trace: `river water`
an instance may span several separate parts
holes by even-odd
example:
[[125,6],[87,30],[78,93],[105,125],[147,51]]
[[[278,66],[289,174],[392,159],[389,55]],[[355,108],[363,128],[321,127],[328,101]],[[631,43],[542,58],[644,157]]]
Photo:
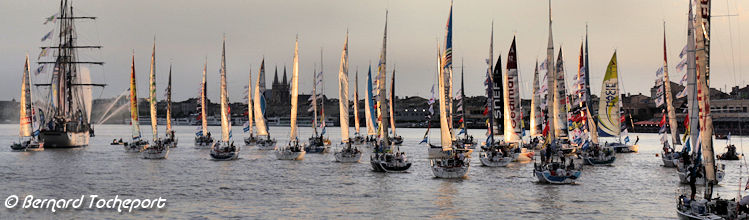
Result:
[[[561,186],[537,184],[532,172],[533,163],[515,164],[505,168],[482,168],[475,152],[468,178],[459,180],[436,179],[429,168],[426,145],[418,145],[425,129],[399,129],[398,133],[406,139],[400,151],[405,151],[413,163],[409,173],[387,174],[371,172],[367,152],[359,164],[335,164],[333,154],[307,154],[303,161],[278,161],[272,151],[259,151],[251,147],[242,147],[239,161],[211,161],[207,150],[193,148],[194,127],[180,126],[175,128],[180,142],[178,148],[172,149],[167,160],[144,160],[137,154],[125,153],[121,146],[109,146],[113,138],[130,137],[129,125],[102,125],[96,127],[96,135],[88,147],[76,149],[48,149],[42,152],[11,152],[8,146],[17,138],[17,125],[0,125],[0,142],[7,146],[0,147],[0,200],[13,194],[23,199],[26,195],[43,198],[74,199],[90,195],[111,198],[151,199],[161,197],[168,200],[165,209],[142,209],[120,213],[111,209],[62,209],[53,213],[48,209],[25,209],[0,207],[0,219],[21,218],[208,218],[272,219],[283,218],[344,219],[362,218],[371,219],[457,218],[462,219],[648,219],[675,218],[677,191],[689,188],[679,184],[675,169],[662,167],[662,161],[655,155],[661,152],[657,134],[630,133],[632,139],[639,135],[640,153],[618,155],[613,167],[586,167],[578,184]],[[723,197],[732,198],[739,192],[739,161],[719,161],[727,164],[725,180],[714,191]],[[288,128],[271,127],[271,133],[281,146],[288,142]],[[234,127],[234,140],[240,144],[244,136],[241,127]],[[338,140],[339,128],[328,128],[327,132],[335,144]],[[723,153],[726,142],[718,139],[715,143],[716,152]],[[305,140],[312,133],[311,128],[300,128],[300,136]],[[485,137],[483,130],[470,130],[480,141]],[[735,137],[733,141],[738,147],[749,140]],[[215,137],[220,135],[220,127],[210,127]],[[438,132],[432,132],[432,140],[438,141]]]

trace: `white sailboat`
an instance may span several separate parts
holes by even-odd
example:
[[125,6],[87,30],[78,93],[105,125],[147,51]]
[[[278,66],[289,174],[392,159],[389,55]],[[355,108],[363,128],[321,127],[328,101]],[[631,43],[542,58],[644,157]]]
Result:
[[[355,87],[354,85],[355,90],[353,103],[354,123],[355,131],[354,136],[352,139],[353,144],[358,145],[363,145],[365,142],[365,138],[360,132],[359,106],[358,104],[359,100],[359,92],[358,86],[359,88],[358,79],[358,70],[356,71],[355,80]],[[365,112],[367,111],[366,109]]]
[[303,160],[306,153],[303,145],[299,144],[297,119],[298,103],[298,95],[299,87],[298,83],[299,79],[299,71],[298,48],[298,37],[295,44],[291,85],[291,102],[290,125],[290,136],[288,145],[274,152],[278,160]]
[[668,138],[663,138],[661,139],[664,145],[664,150],[661,157],[664,167],[676,167],[680,159],[680,153],[675,151],[675,145],[681,145],[681,141],[679,137],[678,124],[675,113],[675,109],[673,105],[673,96],[670,83],[667,58],[666,42],[665,23],[664,21],[664,35],[663,41],[664,59],[662,69],[663,78],[661,79],[662,83],[665,101],[664,103],[667,114],[668,124],[670,128],[671,138],[671,145],[668,144]]
[[358,148],[353,146],[355,142],[349,136],[349,129],[348,122],[349,122],[348,89],[349,85],[348,80],[348,33],[347,33],[341,57],[340,68],[338,77],[339,81],[339,110],[341,134],[341,150],[334,153],[337,162],[354,163],[359,162],[362,156],[362,152]]
[[171,148],[176,148],[178,144],[178,140],[176,137],[175,132],[172,127],[172,113],[171,115],[172,105],[171,97],[172,91],[172,66],[170,65],[166,95],[167,108],[166,109],[166,138],[164,139],[164,143]]
[[533,95],[531,99],[530,120],[530,144],[533,149],[538,149],[540,150],[543,146],[543,137],[542,130],[543,114],[540,107],[541,98],[540,93],[539,78],[538,61],[537,59],[534,67],[534,71],[533,82],[532,87]]
[[[467,122],[467,116],[466,112],[467,110],[465,104],[467,102],[465,94],[465,89],[464,85],[465,81],[464,76],[464,65],[465,64],[461,63],[461,84],[460,95],[458,96],[459,102],[458,107],[458,111],[461,115],[460,114],[461,119],[459,121],[461,124],[461,130],[456,137],[456,145],[463,148],[474,149],[477,144],[473,136],[468,133]],[[461,138],[460,134],[464,134]]]
[[231,116],[229,110],[229,105],[226,75],[225,42],[225,36],[222,45],[221,67],[220,72],[220,89],[221,123],[221,140],[213,143],[210,152],[210,156],[215,160],[232,160],[237,159],[240,151],[240,147],[234,145],[234,143],[231,139],[232,135],[231,128]]
[[254,116],[257,132],[258,137],[256,143],[256,147],[260,150],[276,150],[276,139],[271,139],[269,132],[266,125],[266,120],[264,116],[265,101],[265,97],[263,95],[263,91],[261,91],[261,83],[263,80],[265,70],[264,65],[264,58],[261,63],[260,73],[254,87],[254,100],[252,108],[254,112]]
[[248,120],[243,128],[246,133],[249,133],[250,136],[244,139],[244,143],[249,146],[255,145],[257,143],[257,139],[254,134],[253,125],[253,106],[252,83],[252,73],[250,69],[249,76],[249,80],[247,88],[247,106]]
[[393,68],[389,98],[389,112],[390,122],[392,135],[393,136],[389,137],[391,143],[395,145],[401,145],[403,142],[403,137],[397,134],[396,131],[396,126],[395,122],[396,122],[394,110],[395,110],[395,72],[396,74],[395,68]]
[[[313,136],[308,139],[308,144],[304,146],[307,153],[327,153],[329,149],[327,145],[330,145],[330,140],[325,137],[326,130],[326,126],[324,110],[324,92],[321,87],[318,92],[318,85],[323,86],[323,70],[322,49],[321,51],[321,68],[319,72],[316,70],[313,71],[313,88],[312,95],[309,100],[310,100],[312,107],[308,111],[313,111],[313,119],[312,123],[313,131]],[[322,121],[318,123],[318,112],[321,120]],[[318,132],[318,124],[322,131]]]
[[207,59],[206,59],[202,73],[202,81],[200,91],[200,111],[199,118],[200,116],[201,125],[199,130],[196,134],[195,139],[195,147],[200,148],[205,148],[213,145],[214,141],[207,127],[208,127],[207,108],[208,108],[207,97],[207,84],[206,79],[207,63]]
[[141,133],[139,124],[138,109],[138,105],[137,90],[135,74],[134,53],[132,57],[130,80],[130,105],[131,127],[132,136],[131,142],[123,144],[124,148],[126,152],[140,152],[148,146],[148,142],[141,139]]
[[152,133],[152,142],[145,148],[141,154],[144,159],[164,159],[167,157],[169,150],[169,146],[166,145],[164,140],[158,137],[157,114],[157,109],[156,107],[157,103],[156,88],[155,55],[155,40],[152,53],[150,69],[149,86],[149,109],[151,121]]
[[398,147],[394,147],[390,142],[388,131],[388,104],[386,92],[386,58],[387,26],[387,10],[386,16],[383,40],[378,67],[376,95],[377,101],[377,119],[379,136],[376,141],[373,152],[370,157],[370,164],[375,172],[405,172],[413,165],[407,159],[404,153],[400,151]]
[[606,71],[603,81],[601,93],[601,100],[599,104],[598,116],[599,120],[599,135],[603,137],[616,137],[620,141],[604,144],[607,146],[613,147],[616,152],[637,152],[639,147],[638,145],[629,145],[625,143],[621,143],[621,104],[618,77],[618,73],[616,52],[614,52]]
[[[30,86],[30,67],[28,55],[26,55],[23,74],[22,73],[21,92],[20,109],[19,132],[19,142],[14,142],[11,146],[11,150],[22,151],[40,151],[44,150],[44,143],[39,141],[37,137],[38,133],[38,130],[34,130],[35,122],[34,111],[32,94]],[[28,139],[24,138],[28,137]]]

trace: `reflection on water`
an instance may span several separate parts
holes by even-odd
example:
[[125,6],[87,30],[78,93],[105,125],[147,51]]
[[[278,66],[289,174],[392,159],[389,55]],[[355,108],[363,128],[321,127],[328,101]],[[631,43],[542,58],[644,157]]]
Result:
[[[472,160],[469,178],[458,180],[435,179],[427,161],[427,146],[418,144],[425,129],[398,129],[406,141],[400,150],[406,152],[413,164],[408,173],[388,174],[372,172],[367,149],[360,162],[355,164],[336,163],[333,154],[307,154],[303,161],[278,161],[272,151],[259,151],[251,147],[242,146],[239,161],[212,161],[208,149],[196,149],[193,145],[194,127],[175,127],[181,146],[171,150],[167,160],[144,160],[137,154],[124,153],[122,146],[109,146],[112,139],[130,136],[129,126],[120,125],[97,125],[97,137],[92,138],[91,146],[77,149],[50,149],[40,152],[10,152],[9,144],[16,139],[17,125],[0,125],[0,151],[0,200],[12,194],[51,198],[73,198],[93,194],[110,197],[149,198],[162,196],[167,199],[167,209],[159,211],[138,210],[132,213],[119,214],[103,210],[63,210],[54,214],[38,210],[10,210],[0,207],[1,219],[30,218],[40,219],[101,218],[229,218],[252,219],[301,218],[326,219],[403,219],[426,218],[483,219],[637,219],[674,218],[676,190],[682,188],[674,169],[663,168],[661,160],[655,154],[661,152],[657,134],[630,134],[640,136],[640,154],[618,154],[614,167],[586,167],[577,185],[560,186],[537,184],[532,172],[534,163],[514,164],[504,168],[482,167],[479,160]],[[739,163],[735,161],[718,161],[727,165],[725,181],[715,189],[715,194],[730,198],[736,195],[739,182]],[[271,127],[271,132],[281,146],[287,143],[288,128]],[[724,151],[725,141],[715,141],[715,149],[720,153]],[[244,138],[240,127],[234,127],[236,142]],[[299,136],[311,136],[312,128],[301,128]],[[331,139],[335,140],[340,129],[328,129]],[[745,140],[733,136],[733,143],[740,147]],[[209,127],[212,133],[219,134],[219,127]]]

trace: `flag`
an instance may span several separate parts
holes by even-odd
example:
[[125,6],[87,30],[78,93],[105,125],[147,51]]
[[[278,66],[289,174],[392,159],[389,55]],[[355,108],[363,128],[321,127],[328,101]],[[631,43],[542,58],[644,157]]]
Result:
[[250,129],[249,121],[246,121],[243,125],[243,130],[244,132],[248,132]]
[[684,67],[688,66],[687,65],[687,59],[684,59],[678,63],[676,67],[678,71],[683,71]]
[[668,136],[664,133],[661,135],[660,142],[661,140],[661,144],[665,144],[668,140]]
[[36,75],[37,75],[44,71],[46,65],[44,64],[42,64],[36,69],[35,74]]
[[427,143],[428,139],[428,137],[426,134],[423,139],[419,144]]
[[688,138],[690,133],[689,118],[690,117],[685,117],[684,126],[686,128],[686,132],[685,130],[682,142],[686,141]]
[[460,129],[460,130],[456,135],[464,134],[466,131],[466,130],[467,129],[464,128]]
[[39,54],[37,59],[41,58],[42,57],[46,57],[47,55],[47,50],[48,52],[47,48],[41,48],[43,49],[39,52],[41,53]]
[[590,143],[587,139],[582,145],[582,150],[587,150],[589,148],[590,144]]
[[630,139],[628,135],[628,131],[627,129],[623,129],[625,130],[623,131],[622,136],[625,136],[625,139],[624,140],[626,145],[630,140]]
[[57,17],[57,13],[54,14],[49,17],[45,18],[45,20],[43,24],[45,24],[45,25],[50,22],[53,23],[55,23]]
[[[326,126],[325,128],[323,125],[322,130],[320,134],[321,136],[325,134],[326,132]],[[323,124],[324,126],[324,121]]]
[[684,55],[686,55],[688,46],[686,44],[681,51],[679,55],[680,58],[683,58]]
[[666,118],[665,109],[663,112],[661,121],[659,122],[659,126],[661,127],[665,127],[666,122]]
[[50,31],[42,37],[41,41],[43,42],[44,41],[51,38],[52,34],[54,30],[52,30]]
[[549,122],[547,121],[542,132],[543,136],[546,136],[548,134],[549,130]]
[[624,123],[626,121],[625,118],[626,115],[622,115],[620,119],[620,122]]

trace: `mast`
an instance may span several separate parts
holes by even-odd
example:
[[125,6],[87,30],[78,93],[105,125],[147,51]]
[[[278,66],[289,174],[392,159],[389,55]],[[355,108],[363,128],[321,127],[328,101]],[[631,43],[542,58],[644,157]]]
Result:
[[138,103],[135,71],[134,54],[133,52],[132,58],[130,78],[130,108],[132,135],[132,140],[135,141],[139,140],[141,136],[141,133],[139,125],[138,108]]
[[171,113],[172,105],[171,100],[172,80],[172,67],[170,63],[170,65],[168,79],[168,83],[167,87],[166,96],[167,105],[166,112],[166,135],[170,135],[172,130],[172,118]]
[[353,109],[354,114],[355,134],[358,135],[360,134],[360,126],[358,108],[359,95],[358,94],[358,68],[355,75],[355,90],[353,104],[354,104]]
[[200,111],[201,117],[201,121],[202,135],[200,136],[204,136],[208,134],[207,123],[207,90],[206,74],[207,68],[207,57],[206,59],[202,74],[201,96],[200,98],[201,112]]
[[539,83],[538,74],[539,76],[538,67],[538,61],[537,59],[535,65],[533,81],[532,90],[533,95],[531,100],[530,123],[530,132],[531,136],[537,136],[541,135],[540,132],[540,126],[543,119],[541,117],[539,105],[540,97]]
[[507,142],[517,142],[521,140],[520,136],[521,132],[522,117],[521,116],[521,103],[519,91],[519,84],[517,62],[516,41],[514,36],[507,58],[507,73],[504,78],[505,83],[504,86],[504,140]]
[[[321,124],[321,129],[325,129],[326,125],[325,120],[325,112],[324,105],[325,101],[324,97],[324,78],[323,71],[324,73],[323,64],[323,50],[321,47],[320,56],[321,61],[320,59],[321,68],[319,74],[319,82],[321,86],[320,97],[320,117],[322,121]],[[324,133],[320,135],[324,135]]]
[[247,110],[248,116],[248,134],[249,132],[251,136],[253,132],[253,109],[252,111],[253,105],[253,99],[251,86],[252,84],[252,73],[250,68],[249,75],[248,87],[247,92],[248,92],[247,96],[247,100],[248,112]]
[[[547,113],[545,114],[548,122],[553,120],[554,113],[549,107],[553,106],[554,100],[554,93],[551,93],[554,91],[555,73],[554,51],[553,38],[551,11],[551,0],[549,0],[549,13],[548,11],[549,25],[547,51],[546,65],[547,69],[547,90],[546,105]],[[559,135],[555,134],[557,129],[549,129],[553,132],[548,133],[550,140],[554,140]],[[554,123],[547,123],[547,126],[555,126]]]
[[19,136],[24,137],[28,136],[32,136],[33,125],[32,124],[32,115],[31,106],[34,100],[31,98],[30,81],[30,71],[28,55],[26,55],[25,60],[24,67],[24,71],[22,75],[21,93],[20,108],[19,132]]
[[318,136],[317,127],[317,120],[318,113],[317,115],[318,110],[317,99],[317,91],[316,87],[318,82],[318,73],[315,66],[314,68],[313,66],[313,89],[311,98],[311,102],[313,113],[313,120],[312,124],[313,132],[313,136],[316,137]]
[[459,107],[460,109],[461,107],[462,119],[462,126],[464,130],[464,138],[468,139],[468,130],[466,124],[466,119],[467,121],[466,114],[466,110],[467,110],[465,105],[466,101],[465,99],[464,76],[464,64],[462,58],[461,60],[461,90],[460,88],[461,93],[460,95],[461,99],[461,103]]
[[149,105],[151,122],[152,132],[152,137],[154,141],[158,140],[157,119],[157,111],[156,106],[157,102],[156,93],[156,83],[155,60],[155,38],[154,41],[150,66],[149,89]]
[[339,111],[341,134],[341,142],[345,143],[349,142],[349,121],[348,90],[349,86],[348,79],[348,31],[346,37],[342,51],[340,64],[339,71]]
[[225,35],[222,44],[221,69],[220,68],[221,82],[221,92],[220,96],[221,114],[222,141],[229,143],[231,136],[231,118],[230,118],[228,94],[226,78],[226,70],[225,47]]
[[664,56],[663,71],[664,75],[663,78],[665,91],[666,105],[669,122],[669,126],[671,131],[672,144],[677,145],[681,145],[681,141],[679,137],[678,126],[676,118],[675,111],[673,104],[673,96],[671,90],[671,82],[669,78],[668,66],[667,57],[666,40],[665,27],[665,21],[664,23],[664,31],[663,46]]
[[253,107],[255,120],[257,131],[257,136],[269,136],[269,134],[266,127],[265,120],[263,112],[264,99],[262,96],[261,88],[262,76],[265,70],[264,65],[264,58],[261,63],[260,69],[259,71],[260,73],[254,87],[254,98],[255,102],[253,102]]
[[297,36],[295,44],[293,63],[292,75],[291,96],[291,109],[290,124],[291,128],[290,131],[290,135],[289,142],[298,141],[297,134],[298,136],[297,125],[297,117],[298,95],[298,78],[299,74],[298,57],[298,36]]
[[[585,85],[585,105],[588,106],[591,102],[590,78],[590,64],[589,60],[588,43],[588,25],[586,24],[585,44],[584,61],[584,68],[585,73],[584,77]],[[589,124],[593,123],[592,119],[591,121],[586,124]],[[589,115],[590,112],[585,113]]]
[[377,91],[378,101],[377,105],[379,120],[380,139],[383,144],[383,149],[390,146],[388,138],[388,119],[386,114],[388,106],[387,107],[386,90],[386,53],[387,31],[387,16],[388,12],[386,10],[386,15],[382,46],[381,50],[380,59],[378,66],[378,81]]
[[489,52],[489,56],[486,62],[487,66],[486,79],[484,84],[486,85],[487,103],[486,111],[489,115],[488,119],[489,135],[486,146],[491,146],[494,142],[494,108],[495,110],[494,101],[494,81],[492,77],[493,75],[493,40],[493,22],[492,20],[490,38]]

